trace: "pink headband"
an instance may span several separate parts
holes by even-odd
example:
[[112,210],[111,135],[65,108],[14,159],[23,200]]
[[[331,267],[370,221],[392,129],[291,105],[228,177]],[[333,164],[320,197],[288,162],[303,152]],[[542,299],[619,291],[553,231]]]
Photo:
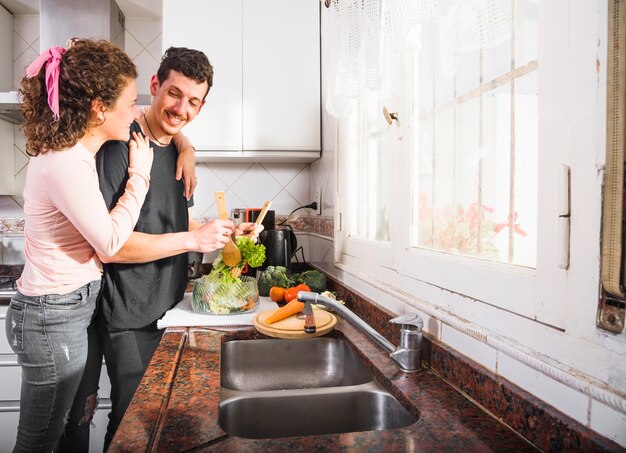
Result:
[[60,74],[60,64],[62,55],[66,51],[63,47],[54,46],[45,51],[34,61],[27,67],[26,72],[27,77],[31,78],[37,75],[40,71],[43,65],[47,63],[46,68],[45,79],[48,96],[48,104],[53,113],[54,119],[59,120],[59,103],[58,82]]

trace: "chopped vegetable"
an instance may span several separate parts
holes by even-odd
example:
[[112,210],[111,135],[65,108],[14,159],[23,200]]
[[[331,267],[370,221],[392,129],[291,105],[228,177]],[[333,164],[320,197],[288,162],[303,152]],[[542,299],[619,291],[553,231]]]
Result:
[[269,266],[260,274],[258,282],[259,295],[266,297],[269,293],[270,289],[274,286],[285,288],[293,286],[293,281],[286,275],[287,269],[282,266]]
[[305,304],[297,300],[293,300],[282,307],[279,308],[266,319],[266,324],[271,324],[281,320],[298,313],[303,310]]
[[299,274],[294,274],[292,277],[295,283],[303,283],[310,287],[311,291],[315,292],[320,293],[326,290],[326,276],[321,272],[317,270],[309,270],[303,272]]

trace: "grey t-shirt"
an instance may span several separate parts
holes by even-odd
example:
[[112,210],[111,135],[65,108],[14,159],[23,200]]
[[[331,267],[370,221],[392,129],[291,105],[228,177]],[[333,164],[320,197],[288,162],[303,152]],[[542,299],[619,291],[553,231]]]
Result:
[[[183,298],[187,277],[188,253],[178,255],[143,264],[104,264],[104,282],[97,320],[101,327],[108,331],[118,331],[134,329],[156,329],[156,322],[168,310]],[[155,234],[188,231],[188,207],[193,206],[193,201],[185,200],[183,182],[175,180],[176,161],[178,154],[174,144],[164,147],[150,141],[155,154],[150,176],[150,187],[134,231]],[[128,176],[129,159],[127,142],[110,141],[97,153],[96,162],[101,191],[109,209],[113,208],[124,191]],[[131,125],[131,131],[142,132],[137,122]]]

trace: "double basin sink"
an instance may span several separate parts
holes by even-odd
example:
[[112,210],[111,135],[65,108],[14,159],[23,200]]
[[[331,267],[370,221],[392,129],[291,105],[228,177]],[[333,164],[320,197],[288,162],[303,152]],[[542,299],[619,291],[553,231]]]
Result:
[[288,340],[270,339],[229,341],[222,345],[221,362],[221,387],[219,421],[222,429],[233,436],[255,439],[381,430],[405,427],[417,422],[418,418],[411,414],[388,392],[375,380],[371,372],[341,339],[320,337],[304,340]]

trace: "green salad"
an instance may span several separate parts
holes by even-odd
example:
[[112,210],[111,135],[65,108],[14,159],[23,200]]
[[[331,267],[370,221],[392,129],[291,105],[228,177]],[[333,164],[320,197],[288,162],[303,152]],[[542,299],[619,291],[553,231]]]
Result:
[[221,252],[213,263],[213,267],[211,273],[209,274],[223,283],[234,283],[239,279],[232,276],[232,270],[235,268],[243,269],[247,263],[250,267],[257,267],[262,265],[265,260],[265,245],[257,244],[251,239],[244,236],[239,236],[235,238],[236,244],[240,251],[242,256],[242,261],[237,266],[231,267],[223,263]]
[[265,246],[256,244],[251,238],[239,236],[234,240],[242,255],[242,261],[238,266],[232,267],[224,264],[221,252],[214,262],[212,272],[195,281],[192,299],[192,306],[196,311],[213,314],[238,314],[254,311],[258,307],[259,297],[256,279],[249,276],[233,277],[232,272],[234,268],[243,269],[246,264],[255,268],[262,265],[265,260]]
[[192,306],[196,311],[204,313],[223,315],[230,314],[239,314],[253,311],[258,307],[259,297],[256,281],[253,277],[242,276],[233,282],[223,283],[218,276],[209,274],[196,281],[194,287],[192,298]]

